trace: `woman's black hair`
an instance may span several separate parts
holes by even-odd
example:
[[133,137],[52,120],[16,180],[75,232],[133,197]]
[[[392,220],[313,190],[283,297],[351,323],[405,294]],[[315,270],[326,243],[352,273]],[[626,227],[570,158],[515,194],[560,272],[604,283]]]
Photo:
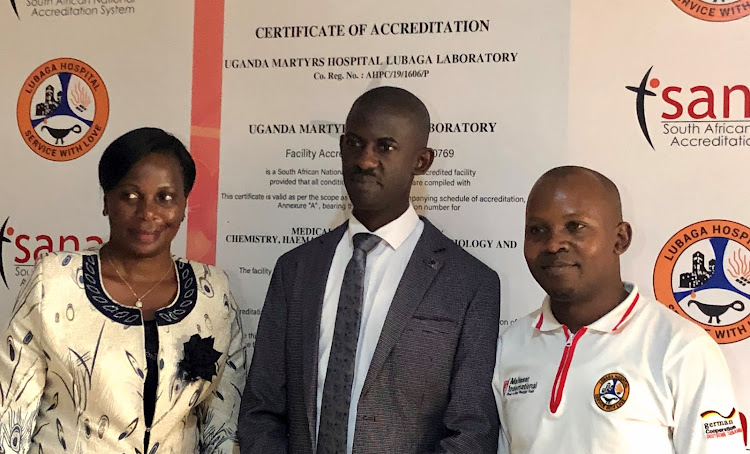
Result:
[[196,169],[194,161],[181,141],[172,135],[158,128],[144,127],[126,133],[115,140],[104,150],[99,163],[98,172],[100,185],[105,193],[114,188],[125,176],[136,163],[151,153],[159,153],[174,156],[178,161],[182,171],[185,197],[189,194],[195,181]]

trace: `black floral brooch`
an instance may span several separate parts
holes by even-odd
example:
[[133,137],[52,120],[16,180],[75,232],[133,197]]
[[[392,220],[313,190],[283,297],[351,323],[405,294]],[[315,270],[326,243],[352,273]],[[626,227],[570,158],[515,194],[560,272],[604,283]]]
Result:
[[178,364],[178,369],[182,379],[188,382],[194,382],[200,379],[210,380],[217,374],[217,362],[222,354],[213,348],[214,342],[214,337],[201,338],[197,333],[190,337],[189,341],[184,343],[184,355]]

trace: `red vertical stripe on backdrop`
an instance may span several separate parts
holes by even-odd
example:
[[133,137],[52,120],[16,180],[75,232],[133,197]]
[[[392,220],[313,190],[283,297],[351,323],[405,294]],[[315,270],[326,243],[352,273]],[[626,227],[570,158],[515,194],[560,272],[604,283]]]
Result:
[[193,64],[190,150],[196,163],[197,171],[196,183],[188,201],[187,239],[186,258],[212,264],[216,263],[216,248],[221,113],[223,44],[224,26],[224,0],[195,0],[194,23]]

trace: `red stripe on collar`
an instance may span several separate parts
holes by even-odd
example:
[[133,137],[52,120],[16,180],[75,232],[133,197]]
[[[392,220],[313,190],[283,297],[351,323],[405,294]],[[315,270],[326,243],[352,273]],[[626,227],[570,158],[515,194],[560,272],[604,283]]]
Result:
[[629,314],[631,313],[639,299],[639,294],[636,294],[634,299],[633,301],[621,319],[617,324],[612,330],[613,332],[617,330],[621,324],[625,321]]
[[537,329],[541,329],[543,322],[543,312],[541,312],[538,321],[535,327]]

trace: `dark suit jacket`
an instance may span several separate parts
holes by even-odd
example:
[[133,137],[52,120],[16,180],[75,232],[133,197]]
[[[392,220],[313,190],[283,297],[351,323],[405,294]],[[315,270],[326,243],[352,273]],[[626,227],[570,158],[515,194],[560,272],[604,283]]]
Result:
[[[491,384],[495,359],[499,323],[500,283],[496,273],[454,243],[423,218],[425,227],[406,268],[387,315],[358,403],[353,453],[436,453],[497,454],[499,422]],[[325,287],[334,252],[347,227],[347,223],[283,255],[276,264],[257,331],[254,354],[241,404],[238,432],[242,454],[315,453],[319,326]]]

